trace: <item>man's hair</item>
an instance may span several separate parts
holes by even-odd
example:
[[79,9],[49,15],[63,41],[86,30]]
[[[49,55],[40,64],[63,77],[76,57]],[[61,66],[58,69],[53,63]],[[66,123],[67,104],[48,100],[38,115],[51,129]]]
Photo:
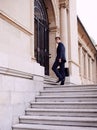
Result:
[[58,39],[60,40],[61,39],[60,36],[56,36],[55,39],[55,40]]

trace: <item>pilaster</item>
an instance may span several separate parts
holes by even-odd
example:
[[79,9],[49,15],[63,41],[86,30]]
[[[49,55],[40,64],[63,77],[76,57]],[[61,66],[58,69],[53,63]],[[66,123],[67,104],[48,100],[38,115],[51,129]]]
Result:
[[[93,73],[95,74],[94,79],[94,83],[97,84],[97,57],[95,54],[94,59],[95,57],[94,63],[94,67],[93,71],[94,71]],[[96,71],[95,71],[95,70],[96,70]]]
[[90,81],[92,81],[92,58],[90,58]]
[[65,45],[66,51],[66,61],[67,59],[66,65],[68,68],[68,25],[67,21],[68,23],[67,19],[68,21],[67,16],[67,12],[68,4],[68,0],[60,0],[59,2],[60,6],[59,4],[60,8],[60,33],[61,39],[64,45]]
[[70,53],[69,54],[69,61],[70,75],[71,73],[70,78],[70,82],[77,84],[80,84],[81,82],[81,81],[79,73],[79,66],[80,68],[79,64],[78,60],[79,62],[78,49],[78,36],[77,23],[77,19],[76,4],[76,0],[69,0],[68,9],[68,44],[69,44],[68,48]]
[[83,69],[83,62],[82,58],[83,60],[82,55],[82,46],[79,42],[79,74],[81,79],[81,83],[82,83],[82,79]]
[[86,79],[88,79],[88,72],[89,74],[88,70],[89,72],[88,63],[88,53],[86,51]]

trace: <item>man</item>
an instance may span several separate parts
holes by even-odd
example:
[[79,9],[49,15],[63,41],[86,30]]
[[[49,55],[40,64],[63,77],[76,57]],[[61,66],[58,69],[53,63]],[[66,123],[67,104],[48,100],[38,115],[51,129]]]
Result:
[[[65,47],[61,41],[60,37],[55,37],[55,40],[58,45],[57,50],[57,55],[54,63],[52,67],[52,69],[55,73],[58,78],[57,84],[58,82],[62,82],[61,83],[60,85],[64,85],[65,77],[65,73],[64,69],[66,60],[65,53]],[[58,67],[60,67],[60,71],[59,72]]]

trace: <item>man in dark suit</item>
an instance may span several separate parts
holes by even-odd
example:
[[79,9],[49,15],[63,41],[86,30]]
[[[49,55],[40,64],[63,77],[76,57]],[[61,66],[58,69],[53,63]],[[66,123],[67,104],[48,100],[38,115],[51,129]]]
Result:
[[[52,67],[52,69],[55,73],[58,78],[57,84],[58,82],[62,82],[61,83],[60,85],[64,85],[65,77],[65,73],[64,69],[66,60],[65,53],[65,47],[61,41],[60,37],[55,37],[55,40],[58,45],[57,50],[57,55],[54,63]],[[59,72],[58,67],[60,67],[60,71]]]

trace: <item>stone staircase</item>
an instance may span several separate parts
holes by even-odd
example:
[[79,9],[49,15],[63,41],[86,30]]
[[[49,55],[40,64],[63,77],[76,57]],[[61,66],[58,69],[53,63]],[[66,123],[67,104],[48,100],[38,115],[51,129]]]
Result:
[[31,107],[26,109],[25,111],[25,115],[19,117],[19,124],[14,125],[12,128],[14,130],[97,130],[97,86],[95,85],[67,85],[61,86],[55,83],[53,78],[46,77],[44,83],[44,90],[40,92],[40,95],[35,97],[35,102],[31,102]]

